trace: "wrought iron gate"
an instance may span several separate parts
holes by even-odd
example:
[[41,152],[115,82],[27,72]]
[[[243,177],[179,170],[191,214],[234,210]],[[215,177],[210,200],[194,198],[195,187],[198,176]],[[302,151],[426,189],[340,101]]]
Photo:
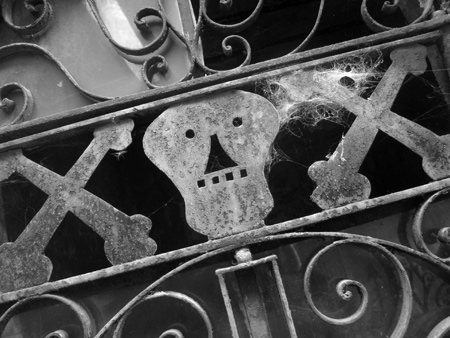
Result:
[[[450,328],[450,229],[448,225],[450,180],[449,95],[449,20],[447,1],[280,1],[184,0],[94,1],[3,0],[0,77],[0,198],[0,332],[2,337],[257,337],[445,337]],[[297,37],[288,29],[290,22],[301,28]],[[303,41],[292,49],[293,36]],[[297,18],[308,12],[304,26]],[[279,26],[275,35],[265,25]],[[273,58],[278,49],[286,55]]]

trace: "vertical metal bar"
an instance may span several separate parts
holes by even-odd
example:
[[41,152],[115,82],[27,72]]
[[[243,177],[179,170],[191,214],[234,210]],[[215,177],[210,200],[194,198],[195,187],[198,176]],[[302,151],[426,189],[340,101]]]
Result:
[[281,300],[286,319],[291,338],[297,338],[297,336],[291,311],[290,310],[287,298],[284,287],[279,270],[279,268],[278,264],[276,260],[273,260],[272,262],[274,273],[279,295]]
[[242,300],[244,311],[251,337],[254,338],[271,338],[271,335],[263,297],[261,293],[255,273],[253,269],[244,269],[236,271],[236,277],[238,281],[240,291],[242,295]]
[[232,308],[231,302],[225,282],[224,275],[216,272],[218,276],[220,286],[225,305],[227,313],[231,328],[233,338],[239,338],[238,330],[237,327]]
[[240,293],[241,305],[243,309],[246,321],[246,325],[250,335],[253,338],[272,338],[272,333],[270,328],[264,301],[264,292],[258,282],[257,275],[253,269],[259,265],[271,263],[273,274],[276,283],[278,295],[286,322],[290,338],[297,338],[297,335],[282,280],[278,265],[276,261],[277,256],[273,255],[256,260],[252,260],[251,253],[247,248],[236,251],[235,258],[239,264],[229,267],[216,270],[230,323],[233,335],[233,338],[239,338],[238,330],[233,311],[231,301],[226,284],[224,275],[228,273],[235,273],[236,279]]

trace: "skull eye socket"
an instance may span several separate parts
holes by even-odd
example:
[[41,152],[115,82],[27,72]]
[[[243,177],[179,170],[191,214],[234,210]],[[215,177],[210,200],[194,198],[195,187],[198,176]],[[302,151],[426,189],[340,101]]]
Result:
[[235,117],[232,122],[235,127],[239,127],[243,125],[242,124],[243,122],[241,117]]
[[187,130],[185,134],[187,138],[191,139],[194,138],[195,134],[195,133],[192,129],[188,129],[190,130]]

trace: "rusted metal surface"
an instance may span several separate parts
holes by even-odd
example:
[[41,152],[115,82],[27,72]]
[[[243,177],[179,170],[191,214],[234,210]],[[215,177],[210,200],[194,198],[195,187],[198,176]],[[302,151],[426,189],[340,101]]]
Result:
[[[14,7],[16,0],[8,0],[2,2],[2,16],[7,25],[17,33],[21,35],[29,35],[38,34],[42,32],[47,26],[51,22],[53,15],[53,9],[50,3],[46,0],[33,0],[25,1],[24,5],[26,9],[30,11],[35,18],[35,19],[32,23],[25,25],[17,25],[14,23],[13,14]],[[42,7],[38,9],[38,5],[42,5]]]
[[[250,250],[246,247],[235,251],[235,257],[237,265],[230,267],[216,270],[215,272],[218,277],[222,294],[231,328],[233,338],[240,338],[239,334],[232,303],[229,294],[227,284],[225,280],[225,275],[231,273],[241,272],[237,279],[242,293],[246,316],[246,321],[248,332],[252,337],[271,337],[273,336],[268,325],[267,314],[262,293],[257,287],[258,281],[256,277],[252,272],[252,268],[262,264],[270,264],[272,268],[271,271],[274,276],[277,289],[277,295],[280,299],[291,338],[296,338],[297,336],[291,312],[284,288],[277,262],[277,256],[273,255],[257,260],[253,260]],[[277,323],[281,326],[283,324]]]
[[325,83],[316,80],[312,71],[302,73],[303,80],[312,84],[311,90],[330,99],[356,115],[364,118],[371,124],[372,128],[377,128],[403,144],[417,154],[422,157],[422,165],[424,170],[429,177],[435,180],[445,178],[450,175],[450,135],[439,136],[427,129],[412,121],[393,113],[390,109],[384,108],[380,115],[379,104],[375,101],[362,98],[343,86],[336,87],[331,92]]
[[[338,247],[346,245],[357,245],[368,250],[375,250],[385,257],[394,270],[398,279],[398,286],[402,295],[401,300],[402,306],[389,337],[402,338],[408,328],[411,316],[412,294],[410,280],[400,260],[395,256],[398,252],[432,264],[446,273],[450,273],[450,267],[428,255],[401,245],[387,241],[359,235],[333,232],[325,233],[310,233],[291,233],[252,239],[248,241],[249,245],[257,243],[269,243],[273,241],[289,240],[289,241],[313,238],[333,239],[332,243],[328,244],[308,261],[303,286],[309,305],[317,316],[336,325],[345,325],[358,321],[366,308],[366,303],[371,301],[370,294],[374,290],[369,290],[359,282],[355,280],[344,279],[336,283],[336,290],[339,296],[346,300],[353,296],[347,288],[353,285],[361,294],[362,302],[355,314],[343,319],[336,319],[323,315],[315,306],[310,294],[310,276],[312,271],[325,254],[332,251]],[[174,297],[185,302],[201,315],[204,320],[209,337],[213,336],[214,328],[208,318],[207,311],[202,308],[198,302],[184,294],[172,291],[155,291],[160,285],[182,271],[207,259],[228,251],[239,249],[239,244],[219,249],[202,255],[182,264],[151,284],[134,298],[114,316],[95,334],[96,338],[102,338],[118,324],[114,331],[115,337],[120,337],[121,331],[128,317],[139,304],[160,297]],[[276,257],[269,256],[256,260],[251,260],[250,255],[243,253],[240,264],[216,271],[219,277],[231,272],[248,269],[266,263],[275,262]],[[7,317],[3,316],[0,321],[3,325],[0,329],[0,334],[12,315],[28,302],[40,298],[36,297],[18,303],[9,310]],[[441,337],[444,331],[448,329],[448,321],[443,321],[431,330],[430,337]],[[182,337],[183,333],[172,328],[163,333],[168,336],[173,335]],[[46,295],[40,297],[57,297],[52,295]],[[294,331],[292,336],[295,337],[296,328],[292,327]],[[89,320],[83,320],[82,323],[89,323]],[[230,325],[234,322],[230,316]],[[92,326],[85,325],[86,329]],[[272,269],[278,269],[274,265]]]
[[[31,116],[33,109],[34,101],[33,97],[31,93],[28,89],[21,85],[17,83],[8,83],[0,88],[0,109],[7,114],[12,116],[11,118],[3,123],[3,125],[14,124],[20,123],[29,120]],[[11,93],[19,90],[22,95],[23,100],[22,107],[16,107],[15,102],[7,97]]]
[[[135,261],[74,277],[12,292],[0,294],[0,303],[6,303],[19,300],[39,294],[64,290],[75,285],[82,285],[118,275],[186,257],[194,256],[204,252],[210,252],[223,247],[225,251],[257,241],[268,236],[289,231],[303,231],[307,229],[311,229],[325,221],[343,216],[370,210],[377,207],[416,197],[450,187],[450,178],[380,197],[349,204],[345,206],[310,215],[304,217],[226,237],[174,251],[140,259]],[[432,263],[442,268],[447,266],[438,259],[431,259]],[[428,259],[428,255],[422,254],[421,258]],[[411,249],[411,252],[417,252]]]
[[121,212],[91,193],[83,189],[92,174],[109,149],[121,151],[127,148],[131,142],[131,132],[134,126],[131,119],[97,128],[94,133],[94,139],[68,173],[63,177],[24,157],[20,149],[2,154],[0,161],[2,180],[6,179],[16,171],[49,195],[45,203],[28,225],[24,231],[14,243],[7,243],[0,246],[0,291],[6,292],[47,282],[52,270],[52,263],[43,253],[53,234],[69,210],[105,239],[105,254],[112,264],[118,264],[151,255],[156,251],[156,243],[147,236],[151,226],[151,221],[143,215],[137,215],[129,216]]
[[[49,195],[48,200],[17,241],[0,247],[0,290],[8,293],[0,296],[0,302],[8,302],[40,293],[57,290],[185,257],[207,252],[179,266],[151,284],[111,318],[96,334],[97,338],[112,334],[116,338],[123,336],[127,320],[137,306],[158,298],[168,297],[180,300],[201,315],[209,337],[213,337],[213,326],[206,310],[192,297],[176,291],[157,291],[157,287],[178,273],[207,259],[235,249],[237,265],[217,270],[233,338],[240,337],[224,275],[243,271],[239,278],[243,298],[239,305],[245,309],[247,329],[255,336],[271,337],[264,301],[255,287],[258,281],[250,270],[261,264],[270,264],[290,336],[297,337],[296,330],[275,255],[254,261],[250,251],[241,247],[257,243],[310,238],[334,239],[334,243],[317,252],[307,264],[303,287],[308,304],[317,317],[328,323],[341,326],[358,322],[366,312],[372,291],[356,280],[346,278],[336,284],[337,295],[344,300],[353,297],[348,287],[353,287],[361,294],[361,302],[355,313],[346,318],[332,318],[317,308],[313,300],[310,276],[318,261],[335,248],[348,244],[356,244],[381,253],[395,271],[400,290],[402,306],[390,336],[397,338],[403,337],[408,329],[413,305],[411,284],[407,273],[401,262],[392,252],[406,254],[423,261],[448,274],[450,270],[445,260],[434,255],[423,245],[417,244],[422,253],[395,243],[358,235],[335,233],[296,233],[268,236],[282,232],[310,228],[322,221],[357,212],[450,186],[449,140],[391,112],[390,107],[407,73],[421,74],[425,66],[426,46],[406,46],[411,43],[432,43],[442,36],[440,32],[432,32],[419,37],[390,42],[388,35],[380,35],[373,40],[361,40],[362,45],[379,40],[379,48],[392,50],[393,63],[370,99],[366,100],[343,88],[337,92],[331,92],[307,73],[312,67],[338,58],[333,57],[300,65],[294,64],[315,55],[329,55],[333,53],[330,48],[246,69],[168,89],[160,88],[156,94],[117,101],[118,106],[129,106],[124,110],[107,104],[92,108],[83,118],[79,110],[69,117],[50,119],[19,128],[12,127],[3,135],[7,138],[17,131],[26,133],[13,136],[13,141],[1,144],[0,164],[3,179],[16,171]],[[271,209],[273,201],[262,173],[269,146],[278,131],[279,118],[276,111],[268,101],[258,95],[237,91],[225,91],[269,77],[305,69],[305,85],[321,95],[325,95],[358,116],[328,162],[316,163],[309,172],[319,185],[313,198],[326,211],[271,226],[264,226],[263,219]],[[188,224],[195,230],[210,237],[210,242],[152,257],[157,244],[147,236],[152,222],[142,215],[127,216],[84,189],[85,184],[108,150],[124,151],[131,141],[132,121],[122,118],[158,114],[166,106],[171,106],[148,127],[143,143],[146,155],[172,179],[185,199]],[[51,263],[43,253],[50,238],[68,211],[72,212],[104,238],[106,255],[112,263],[122,265],[89,274],[14,292],[9,291],[47,282],[51,271]],[[424,170],[431,178],[444,180],[372,200],[366,200],[370,193],[370,183],[357,172],[379,128],[424,157]],[[26,158],[18,148],[37,143],[41,140],[87,129],[95,129],[93,141],[70,171],[63,178]],[[143,52],[139,49],[132,50],[117,43],[103,26],[103,31],[113,45],[124,53],[137,54],[150,52],[161,46],[170,30],[178,36],[161,9],[144,9],[136,18],[136,25],[146,31],[146,17],[156,16],[161,19],[164,27],[158,39]],[[228,34],[247,28],[260,13],[261,0],[248,19],[231,27],[214,22],[206,14],[207,1],[201,1],[202,9],[194,40],[198,44],[202,24],[207,23]],[[237,166],[212,172],[205,172],[214,136]],[[171,67],[164,57],[157,55],[147,59],[141,73],[149,88],[158,88],[152,82],[153,75],[167,73]],[[230,34],[222,43],[224,53],[233,54],[232,44],[243,45],[247,55],[242,65],[250,64],[251,48],[244,38]],[[74,303],[47,295],[70,306],[81,319],[85,337],[93,337],[89,316]],[[423,241],[420,226],[423,214],[436,197],[444,193],[440,191],[424,203],[415,219],[415,242]],[[20,301],[0,318],[0,334],[11,317],[36,297]],[[208,74],[217,72],[203,65],[198,53],[188,48],[191,60],[190,74],[196,64]],[[443,321],[432,330],[429,337],[442,337],[448,330],[448,321]],[[188,337],[181,329],[169,327],[159,337]],[[439,230],[438,239],[443,243],[450,243],[448,227]],[[57,330],[46,337],[67,338],[68,332]],[[140,100],[148,102],[151,97],[160,99],[139,107],[130,106]],[[224,11],[233,5],[233,1],[220,1]],[[11,103],[5,100],[2,104],[3,109],[11,110]],[[344,52],[355,46],[350,43],[340,47]],[[192,42],[179,35],[183,43],[190,47]],[[423,29],[431,29],[432,24],[422,24]],[[268,68],[285,67],[264,73]],[[20,138],[28,132],[32,137]],[[115,123],[102,126],[107,120]],[[324,9],[322,0],[319,13]],[[393,9],[397,4],[386,6]]]
[[[323,209],[329,209],[368,198],[371,190],[370,183],[366,177],[358,173],[359,169],[371,146],[377,134],[378,130],[372,123],[363,116],[358,116],[328,161],[319,161],[310,166],[307,174],[318,184],[310,198]],[[426,60],[427,50],[423,45],[413,45],[394,50],[391,54],[392,63],[369,99],[374,107],[374,119],[383,115],[384,111],[390,109],[398,93],[407,74],[412,73],[416,75],[422,74],[427,68]],[[302,83],[309,83],[310,76],[305,76]],[[334,86],[330,83],[330,90]]]
[[[174,182],[185,200],[187,222],[195,230],[212,238],[222,237],[260,227],[264,218],[272,208],[273,201],[264,176],[264,167],[269,151],[270,146],[275,137],[279,127],[279,119],[277,111],[269,101],[260,96],[240,91],[231,91],[208,97],[168,109],[153,122],[146,131],[143,142],[146,155]],[[223,150],[238,165],[206,173],[208,157],[217,155],[211,153],[211,137],[217,137]]]

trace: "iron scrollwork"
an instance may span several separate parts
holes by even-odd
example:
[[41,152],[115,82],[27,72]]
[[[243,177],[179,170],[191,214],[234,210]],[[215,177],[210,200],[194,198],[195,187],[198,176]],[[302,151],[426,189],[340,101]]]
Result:
[[[168,301],[172,299],[179,301],[188,306],[189,308],[200,316],[206,329],[207,334],[207,338],[213,338],[213,329],[212,324],[206,312],[199,303],[190,297],[180,292],[166,291],[158,291],[160,292],[155,292],[147,296],[137,303],[122,316],[117,325],[114,331],[113,338],[121,338],[123,335],[123,331],[128,318],[136,307],[145,302],[151,303],[153,299],[164,298]],[[180,329],[174,328],[169,328],[159,335],[159,338],[170,338],[168,337],[182,338],[186,337]]]
[[7,114],[12,114],[16,109],[16,102],[8,98],[8,95],[14,92],[18,91],[21,93],[23,100],[22,106],[20,110],[12,120],[9,124],[14,124],[29,120],[33,111],[34,100],[32,94],[27,88],[22,85],[18,83],[9,83],[0,87],[0,109]]
[[[303,281],[303,291],[312,310],[319,318],[332,325],[349,325],[361,319],[370,305],[370,295],[367,289],[359,281],[348,279],[343,279],[336,283],[336,289],[338,296],[345,300],[351,299],[353,295],[349,288],[354,287],[361,296],[361,302],[356,312],[345,318],[340,319],[332,318],[324,314],[315,306],[311,292],[311,275],[319,260],[323,259],[324,255],[338,247],[351,244],[374,250],[380,253],[394,269],[401,291],[401,310],[390,335],[393,338],[400,338],[404,336],[409,327],[413,304],[411,283],[407,273],[400,260],[396,257],[396,253],[402,253],[431,263],[434,259],[427,255],[394,243],[358,235],[338,233],[312,233],[294,233],[264,237],[251,240],[249,244],[261,243],[289,239],[292,243],[292,239],[323,238],[334,238],[333,242],[324,247],[310,259],[307,265]],[[204,320],[209,337],[212,337],[214,327],[205,310],[192,298],[178,292],[166,291],[157,291],[159,286],[176,274],[200,262],[224,252],[239,249],[239,244],[206,253],[181,265],[151,284],[131,301],[119,312],[96,334],[95,338],[101,338],[115,326],[114,337],[120,337],[127,318],[137,305],[150,300],[161,297],[173,297],[189,304]],[[244,260],[238,260],[238,265],[216,271],[223,291],[227,288],[222,276],[243,269],[251,269],[259,265],[268,263],[273,264],[277,259],[275,255],[256,260],[252,259],[251,254],[242,256],[240,248],[236,253],[236,257],[243,256]],[[430,333],[429,337],[442,337],[449,329],[448,318],[437,325]],[[285,317],[290,319],[289,300],[282,285],[277,282],[279,295],[283,298],[286,306]],[[169,328],[160,335],[160,337],[173,336],[178,337],[185,337],[185,333],[173,328]],[[236,329],[232,330],[234,337],[238,338],[239,334],[236,328],[235,319],[230,305],[227,309],[231,327]],[[297,337],[296,329],[292,323],[290,327],[290,337]],[[276,280],[280,277],[276,263],[272,269]],[[223,292],[224,304],[230,304],[225,297],[229,292]],[[439,264],[440,268],[448,272],[450,271],[444,264]]]
[[413,302],[412,296],[413,294],[410,281],[405,269],[396,256],[384,247],[375,242],[369,241],[363,241],[350,239],[335,242],[320,250],[310,261],[306,269],[304,280],[304,291],[309,304],[315,313],[323,320],[328,323],[336,325],[347,325],[355,322],[363,316],[368,306],[368,291],[360,282],[353,280],[345,279],[340,281],[336,286],[336,292],[340,298],[347,300],[353,297],[353,293],[347,287],[354,286],[360,294],[362,299],[359,307],[356,312],[347,318],[339,319],[332,318],[322,313],[315,305],[310,291],[311,285],[310,279],[312,271],[317,262],[323,255],[337,246],[353,243],[357,243],[366,246],[372,247],[381,252],[391,263],[395,268],[402,292],[402,306],[398,321],[390,337],[395,338],[403,337],[406,332],[411,317]]
[[51,21],[53,16],[53,9],[50,3],[46,0],[24,0],[24,5],[25,9],[29,11],[31,15],[36,19],[30,24],[22,26],[15,24],[13,18],[13,11],[14,7],[18,1],[16,0],[3,0],[1,5],[2,11],[2,16],[7,25],[17,33],[21,35],[29,35],[41,33],[48,25]]
[[[414,241],[420,251],[424,252],[433,257],[446,263],[450,262],[450,257],[446,257],[442,258],[438,256],[430,250],[424,240],[422,227],[423,223],[423,219],[425,214],[427,210],[434,201],[440,197],[448,193],[450,189],[444,189],[435,193],[428,198],[426,200],[420,207],[417,211],[414,216],[412,230]],[[438,232],[436,237],[438,241],[442,245],[446,245],[450,244],[450,227],[442,227]]]
[[[363,19],[366,24],[372,31],[376,32],[380,32],[387,31],[393,29],[393,27],[389,27],[382,24],[376,21],[370,14],[368,9],[367,4],[369,0],[363,0],[361,7],[361,15]],[[433,9],[434,0],[426,0],[423,10],[422,14],[409,24],[410,25],[418,23],[423,21],[427,19],[430,15]],[[393,14],[399,7],[399,5],[402,0],[388,0],[383,3],[381,10],[384,14]]]
[[[20,314],[23,310],[27,309],[30,305],[42,303],[44,301],[50,301],[57,304],[62,304],[68,307],[77,317],[81,325],[83,334],[83,338],[89,338],[93,336],[95,332],[95,325],[92,319],[86,309],[78,303],[66,297],[48,294],[38,296],[30,297],[24,300],[19,301],[7,310],[0,318],[0,336],[1,336],[10,320],[16,315]],[[46,338],[69,338],[68,334],[63,328],[47,334]]]

